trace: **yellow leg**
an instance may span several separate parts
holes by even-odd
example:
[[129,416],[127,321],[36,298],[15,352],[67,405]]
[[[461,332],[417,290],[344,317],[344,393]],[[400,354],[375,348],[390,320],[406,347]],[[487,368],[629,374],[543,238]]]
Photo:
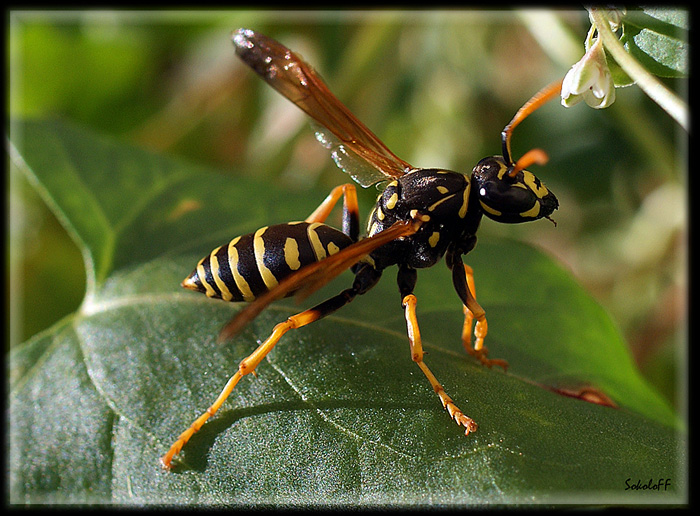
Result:
[[356,294],[351,288],[311,309],[289,317],[285,322],[277,324],[274,328],[271,335],[250,355],[240,362],[238,370],[229,380],[215,402],[184,431],[160,460],[163,468],[170,469],[172,465],[172,459],[181,451],[183,447],[197,431],[199,431],[209,418],[215,414],[228,397],[242,377],[251,373],[255,374],[255,369],[264,358],[275,346],[286,332],[309,324],[325,316],[351,301]]
[[170,448],[166,454],[160,458],[161,466],[165,469],[171,469],[172,465],[172,459],[180,452],[183,447],[197,431],[199,431],[209,418],[215,414],[230,394],[242,376],[238,370],[228,381],[221,393],[213,404],[188,427],[178,438]]
[[423,354],[422,343],[416,315],[416,305],[417,301],[415,295],[409,294],[403,298],[402,305],[404,306],[412,359],[417,364],[428,380],[439,398],[443,406],[449,414],[457,423],[465,428],[465,435],[476,430],[477,426],[474,420],[465,415],[454,403],[452,399],[445,391],[443,387],[423,361]]
[[359,209],[356,192],[356,187],[352,184],[348,183],[335,187],[314,212],[307,217],[305,221],[310,223],[321,222],[325,221],[342,195],[343,199],[343,207],[342,224],[343,232],[350,237],[353,241],[357,241],[359,236]]
[[304,220],[311,223],[316,222],[324,222],[327,218],[342,195],[344,203],[344,210],[348,215],[353,216],[359,219],[359,209],[356,192],[356,187],[352,184],[348,183],[335,187],[313,213]]
[[[476,357],[484,365],[488,367],[499,366],[507,371],[508,364],[505,360],[499,359],[487,359],[488,350],[484,345],[484,340],[488,331],[488,327],[485,312],[475,299],[475,287],[474,276],[472,268],[465,264],[464,267],[467,283],[467,303],[464,307],[464,312],[465,318],[462,333],[462,340],[465,350],[471,355]],[[477,321],[474,328],[475,341],[472,349],[471,344],[471,330],[474,318]]]

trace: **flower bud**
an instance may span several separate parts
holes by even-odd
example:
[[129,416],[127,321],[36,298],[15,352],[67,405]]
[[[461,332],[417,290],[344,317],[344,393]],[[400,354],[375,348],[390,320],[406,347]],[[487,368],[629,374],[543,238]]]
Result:
[[607,107],[615,101],[615,88],[611,73],[608,67],[602,43],[599,37],[581,59],[569,71],[563,80],[561,94],[562,99],[561,103],[566,107],[570,107],[583,100],[591,107],[598,109]]

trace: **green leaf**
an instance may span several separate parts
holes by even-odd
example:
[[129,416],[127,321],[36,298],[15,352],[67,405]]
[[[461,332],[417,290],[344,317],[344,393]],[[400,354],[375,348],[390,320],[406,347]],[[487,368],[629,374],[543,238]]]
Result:
[[[329,318],[288,334],[258,367],[258,378],[245,377],[217,415],[188,443],[174,472],[163,472],[157,462],[180,432],[211,403],[237,365],[280,320],[301,309],[289,300],[272,305],[229,345],[216,346],[216,333],[238,307],[179,289],[179,283],[206,252],[238,235],[271,223],[303,219],[323,197],[323,193],[290,193],[275,186],[223,175],[99,138],[88,132],[56,121],[31,121],[12,136],[11,154],[80,244],[88,271],[88,292],[79,311],[19,347],[10,355],[9,438],[10,501],[14,503],[61,502],[111,502],[123,504],[435,504],[592,502],[599,503],[680,503],[684,496],[685,437],[677,419],[665,402],[639,377],[619,333],[603,309],[552,259],[525,245],[505,240],[483,240],[467,258],[476,273],[478,299],[487,312],[491,356],[509,360],[509,372],[485,369],[465,353],[460,342],[461,307],[445,267],[439,266],[419,273],[418,313],[428,364],[457,404],[480,424],[478,431],[466,437],[447,415],[421,372],[410,359],[404,322],[392,270],[376,288]],[[590,385],[613,400],[617,408],[587,402],[561,393]],[[309,300],[309,304],[348,286],[352,276],[348,271]],[[643,490],[634,486],[671,478],[668,490]]]
[[689,72],[690,46],[688,40],[688,33],[689,27],[687,10],[675,8],[646,8],[638,10],[629,10],[623,19],[623,33],[621,40],[628,52],[640,62],[649,72],[662,77],[687,77]]

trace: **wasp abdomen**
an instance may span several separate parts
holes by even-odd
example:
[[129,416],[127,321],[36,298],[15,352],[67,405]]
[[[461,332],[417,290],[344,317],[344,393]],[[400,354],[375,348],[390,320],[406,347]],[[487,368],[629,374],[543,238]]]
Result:
[[222,299],[226,301],[251,301],[275,287],[283,279],[302,267],[330,256],[353,243],[352,239],[337,229],[321,223],[293,222],[285,224],[272,225],[234,239],[230,242],[215,249],[208,255],[201,259],[194,270],[182,283],[183,287],[204,293],[209,297]]

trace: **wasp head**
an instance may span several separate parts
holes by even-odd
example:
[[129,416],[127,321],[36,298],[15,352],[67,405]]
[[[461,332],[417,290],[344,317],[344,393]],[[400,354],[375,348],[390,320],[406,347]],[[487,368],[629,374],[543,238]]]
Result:
[[473,170],[472,176],[473,186],[476,190],[479,202],[484,213],[490,218],[496,221],[506,223],[517,223],[546,218],[558,207],[558,200],[534,174],[526,170],[514,168],[514,164],[508,165],[502,156],[494,156],[482,159]]

